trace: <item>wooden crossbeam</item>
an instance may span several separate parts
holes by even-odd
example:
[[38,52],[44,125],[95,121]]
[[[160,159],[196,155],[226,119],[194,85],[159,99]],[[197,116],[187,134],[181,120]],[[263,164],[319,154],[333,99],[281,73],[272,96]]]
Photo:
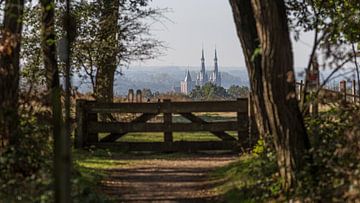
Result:
[[141,122],[137,123],[119,122],[90,122],[89,124],[88,131],[92,133],[104,133],[108,132],[113,133],[117,133],[140,132],[186,132],[209,131],[242,131],[247,129],[238,125],[237,121],[225,121],[223,122],[201,123],[173,123],[169,125],[165,123],[147,123]]
[[169,152],[192,152],[210,150],[240,150],[239,142],[235,141],[196,141],[198,142],[192,141],[176,141],[174,142],[120,142],[112,143],[114,142],[108,143],[103,142],[101,143],[90,143],[90,144],[100,148],[121,148],[122,150],[141,151],[146,151]]
[[171,106],[163,103],[92,103],[87,105],[88,111],[91,113],[171,113],[175,114],[179,113],[196,112],[236,112],[247,113],[247,99],[241,99],[237,101],[214,101],[188,102],[171,102]]
[[[180,113],[180,115],[181,115],[187,119],[195,123],[206,124],[210,123],[198,117],[191,113]],[[227,133],[223,131],[209,131],[213,134],[221,139],[225,141],[232,141],[236,140],[236,139]]]
[[[144,123],[149,120],[155,117],[159,113],[143,113],[143,114],[132,121],[131,120],[130,124],[143,123]],[[115,141],[123,136],[129,132],[124,131],[126,132],[116,133],[112,133],[109,135],[101,139],[100,142],[113,142]],[[90,125],[91,127],[91,122]]]

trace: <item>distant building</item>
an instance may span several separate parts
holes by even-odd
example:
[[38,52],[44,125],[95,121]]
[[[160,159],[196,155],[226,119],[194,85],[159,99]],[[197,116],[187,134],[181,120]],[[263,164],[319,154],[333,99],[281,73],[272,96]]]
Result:
[[215,48],[214,68],[214,69],[212,73],[211,74],[209,79],[211,83],[218,85],[216,86],[221,86],[221,75],[218,69],[218,65],[217,52]]
[[181,84],[180,89],[181,93],[188,94],[190,93],[195,86],[195,82],[193,80],[192,82],[191,76],[189,70],[188,70],[185,77],[184,81],[181,81]]
[[196,81],[196,85],[198,86],[202,86],[208,82],[208,76],[206,72],[205,66],[205,62],[204,51],[202,48],[201,66],[201,69],[197,76]]
[[196,86],[202,86],[209,82],[215,84],[219,86],[221,86],[221,74],[219,71],[217,54],[217,50],[215,48],[214,68],[209,77],[206,71],[205,60],[204,54],[204,50],[202,49],[201,65],[201,69],[199,73],[198,73],[195,81],[192,81],[189,70],[187,72],[184,81],[181,81],[181,93],[188,94],[190,93],[192,89]]
[[181,87],[177,86],[173,86],[172,91],[172,92],[179,93],[181,92]]
[[215,84],[219,86],[221,86],[221,75],[219,71],[217,54],[217,50],[215,49],[214,68],[209,77],[207,73],[206,72],[205,63],[204,50],[202,50],[201,67],[201,69],[197,76],[195,83],[199,86],[203,86],[205,84],[209,82]]

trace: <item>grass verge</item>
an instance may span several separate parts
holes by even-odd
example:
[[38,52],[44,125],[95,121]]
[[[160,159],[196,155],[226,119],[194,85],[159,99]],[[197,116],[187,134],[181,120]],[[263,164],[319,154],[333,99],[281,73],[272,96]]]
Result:
[[123,164],[120,160],[115,160],[111,158],[118,153],[109,152],[109,150],[73,150],[73,161],[76,175],[74,179],[73,188],[76,194],[75,199],[79,202],[111,202],[111,199],[103,193],[101,191],[99,187],[100,181],[105,178],[108,174],[107,169],[111,169]]
[[223,179],[227,180],[223,184],[216,187],[215,192],[223,196],[223,201],[231,203],[248,202],[265,202],[278,201],[281,190],[281,183],[277,173],[276,163],[265,156],[261,156],[254,154],[244,154],[237,161],[216,170],[212,175],[213,178],[218,179]]

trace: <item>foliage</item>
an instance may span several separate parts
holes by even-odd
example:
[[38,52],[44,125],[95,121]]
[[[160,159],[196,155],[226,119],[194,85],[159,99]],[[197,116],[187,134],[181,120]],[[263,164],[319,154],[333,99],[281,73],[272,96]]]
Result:
[[228,90],[222,87],[212,83],[206,83],[205,85],[201,86],[197,86],[191,91],[190,96],[192,99],[197,100],[216,100],[235,99],[240,97],[244,97],[248,96],[249,90],[249,88],[245,86],[232,85]]
[[[354,65],[350,63],[355,59],[355,45],[360,42],[360,17],[360,1],[356,0],[347,0],[339,1],[333,0],[329,1],[319,0],[310,0],[306,1],[292,0],[287,0],[288,14],[290,21],[290,25],[294,32],[296,41],[300,39],[300,32],[314,32],[314,40],[312,44],[312,52],[310,56],[307,68],[310,68],[311,61],[319,55],[323,55],[320,66],[321,67],[332,69],[334,73],[336,72],[345,66]],[[356,67],[356,72],[358,80],[360,79],[358,67]],[[324,80],[324,84],[331,78],[332,74]]]
[[[48,123],[43,121],[47,116],[47,112],[37,113],[22,112],[20,127],[21,131],[19,134],[20,144],[15,147],[11,146],[0,153],[0,171],[1,175],[0,182],[0,199],[5,202],[50,202],[54,200],[53,193],[53,142]],[[90,171],[76,166],[72,175],[73,189],[72,194],[74,202],[101,202],[106,199],[103,195],[98,193],[96,184],[99,180],[96,172]]]
[[[267,153],[266,151],[260,152],[261,150],[256,153],[250,154],[243,154],[238,161],[234,162],[229,165],[219,169],[212,176],[217,179],[224,179],[227,181],[215,189],[219,192],[223,194],[224,202],[260,202],[279,201],[282,199],[281,194],[281,182],[277,170],[276,162],[273,153]],[[264,148],[260,145],[255,148]]]
[[[26,59],[22,61],[21,77],[22,79],[21,81],[22,91],[27,91],[29,95],[35,91],[37,94],[43,94],[42,88],[46,82],[45,73],[43,66],[42,54],[40,42],[40,22],[41,18],[40,13],[40,7],[37,5],[33,5],[29,2],[25,7],[23,21],[24,27],[22,31],[22,39],[21,54],[21,58]],[[36,92],[38,90],[41,92]]]
[[150,98],[154,97],[154,95],[151,91],[150,89],[146,88],[145,87],[142,91],[142,96],[146,99],[144,100],[152,99]]
[[[330,111],[321,114],[316,118],[307,118],[306,121],[312,140],[313,147],[310,153],[313,159],[313,163],[308,165],[306,170],[302,173],[303,179],[297,191],[299,195],[304,198],[309,198],[315,201],[348,202],[354,202],[360,200],[360,186],[358,181],[360,178],[360,129],[358,123],[360,116],[360,107],[352,107],[344,108],[340,106],[334,106]],[[311,181],[310,176],[316,179]]]
[[52,192],[50,186],[51,182],[52,144],[48,126],[43,124],[34,116],[22,114],[21,123],[21,133],[19,133],[20,145],[8,147],[0,156],[0,171],[1,175],[0,184],[0,199],[10,201],[8,202],[17,201],[35,202],[33,201],[45,202],[50,200],[52,196]]
[[288,0],[287,2],[294,30],[299,32],[302,28],[305,31],[317,30],[322,32],[326,35],[322,41],[323,44],[327,41],[331,43],[340,42],[360,42],[360,32],[358,28],[360,25],[359,13],[360,15],[360,2],[356,0],[346,0],[340,1],[332,0],[328,1],[318,0],[301,1],[295,0]]
[[227,91],[230,97],[234,99],[242,97],[247,97],[250,91],[248,87],[246,86],[244,86],[232,85]]
[[195,100],[214,100],[223,98],[227,96],[226,90],[225,89],[221,87],[211,83],[208,83],[203,86],[196,86],[190,93],[190,97]]
[[360,178],[360,128],[358,124],[360,117],[360,106],[349,106],[343,107],[339,105],[334,105],[329,111],[323,112],[317,117],[307,117],[305,120],[313,147],[307,155],[312,158],[300,173],[296,191],[286,194],[281,190],[281,180],[277,173],[276,160],[272,151],[261,139],[254,148],[251,155],[243,155],[238,161],[218,170],[214,176],[218,178],[223,178],[227,181],[217,188],[220,193],[224,193],[225,202],[281,202],[292,199],[301,202],[357,202],[360,198],[360,186],[358,181]]
[[[150,25],[153,20],[161,20],[164,10],[151,8],[148,7],[148,0],[136,1],[128,0],[120,1],[120,12],[118,20],[118,26],[114,28],[109,28],[108,32],[113,31],[118,35],[112,42],[110,36],[105,43],[99,39],[102,31],[100,26],[102,7],[102,1],[85,1],[75,2],[73,6],[73,14],[77,24],[77,36],[74,42],[72,51],[73,55],[73,64],[79,77],[85,82],[90,81],[94,90],[96,83],[96,76],[98,69],[98,64],[102,57],[112,53],[116,55],[117,61],[113,61],[116,65],[121,67],[126,66],[133,61],[140,61],[154,58],[160,54],[160,48],[164,48],[163,43],[153,37],[150,31]],[[115,19],[105,19],[108,21]],[[121,69],[119,73],[121,74]]]

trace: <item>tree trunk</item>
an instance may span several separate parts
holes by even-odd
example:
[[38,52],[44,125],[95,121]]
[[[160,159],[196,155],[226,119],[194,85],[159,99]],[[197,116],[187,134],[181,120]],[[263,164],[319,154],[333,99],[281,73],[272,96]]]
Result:
[[310,146],[303,120],[296,97],[295,88],[295,77],[293,65],[293,57],[286,12],[285,4],[283,0],[272,1],[256,0],[252,0],[253,9],[255,16],[257,29],[260,41],[262,58],[262,78],[264,90],[263,98],[265,102],[266,109],[277,155],[278,164],[281,176],[284,180],[284,187],[286,190],[294,186],[296,179],[296,174],[304,163],[304,154]]
[[64,134],[61,101],[61,90],[59,82],[59,72],[57,63],[54,22],[55,6],[54,0],[41,0],[42,18],[42,27],[41,31],[42,39],[42,47],[44,60],[44,64],[47,70],[48,82],[50,86],[50,92],[52,111],[53,134],[54,140],[54,172],[55,184],[54,182],[55,190],[55,202],[60,202],[62,203],[71,202],[70,175],[70,168],[69,137]]
[[22,19],[24,6],[24,0],[5,0],[5,6],[1,45],[2,49],[0,51],[0,149],[8,144],[15,145],[19,142],[18,138],[18,112],[19,78],[20,49],[21,45]]
[[294,186],[296,179],[296,174],[304,162],[303,158],[305,152],[310,146],[303,120],[296,98],[295,89],[295,76],[293,68],[293,59],[291,43],[289,36],[285,6],[283,0],[274,1],[256,0],[230,0],[233,12],[239,38],[243,48],[250,79],[250,83],[254,96],[254,100],[258,126],[261,133],[271,134],[275,148],[281,177],[283,178],[283,187],[287,190]]
[[96,77],[96,88],[95,95],[97,100],[101,102],[112,102],[113,98],[114,77],[116,69],[117,63],[117,31],[119,12],[119,1],[104,0],[99,2],[102,10],[100,20],[100,28],[99,39],[107,48],[97,60],[98,66],[97,64],[98,69]]
[[261,55],[261,54],[256,52],[260,48],[260,44],[258,34],[257,34],[255,18],[252,9],[251,4],[251,0],[244,0],[240,1],[236,0],[229,0],[232,7],[234,19],[237,29],[237,33],[241,43],[248,73],[250,81],[251,92],[255,93],[254,94],[252,99],[254,108],[254,112],[257,126],[259,133],[266,141],[266,136],[270,135],[269,121],[267,115],[264,100],[261,98],[264,93],[262,82]]

